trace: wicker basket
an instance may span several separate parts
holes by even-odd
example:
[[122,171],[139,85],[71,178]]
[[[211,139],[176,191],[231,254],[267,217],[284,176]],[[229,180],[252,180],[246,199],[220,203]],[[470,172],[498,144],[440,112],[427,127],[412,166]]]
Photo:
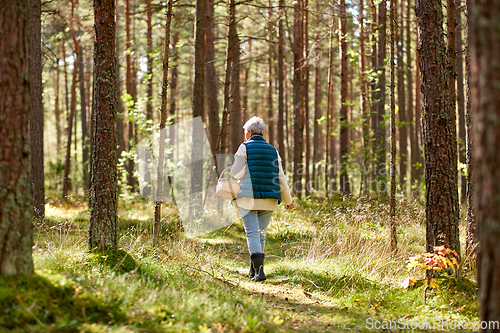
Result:
[[235,199],[238,194],[240,190],[241,186],[239,183],[233,180],[229,179],[221,178],[223,173],[227,170],[231,168],[231,166],[223,170],[218,180],[218,182],[216,188],[216,194],[220,197],[227,199]]

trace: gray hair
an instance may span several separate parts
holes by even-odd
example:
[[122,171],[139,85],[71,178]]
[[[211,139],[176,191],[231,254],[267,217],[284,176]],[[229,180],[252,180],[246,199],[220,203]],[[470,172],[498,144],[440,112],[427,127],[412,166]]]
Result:
[[259,135],[263,135],[264,130],[265,128],[265,124],[262,118],[260,117],[254,116],[248,120],[244,125],[243,128],[246,134],[248,131],[252,131],[253,134]]

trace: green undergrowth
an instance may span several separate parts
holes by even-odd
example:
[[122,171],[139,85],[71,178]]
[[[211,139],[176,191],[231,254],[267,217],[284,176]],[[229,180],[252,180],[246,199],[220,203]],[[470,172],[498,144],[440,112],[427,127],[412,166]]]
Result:
[[[120,250],[90,253],[87,248],[88,209],[53,209],[46,224],[35,226],[34,262],[38,275],[24,285],[16,278],[10,282],[2,281],[0,305],[9,304],[9,315],[3,314],[0,327],[22,331],[140,332],[353,332],[370,331],[367,327],[367,320],[387,321],[400,319],[419,321],[435,318],[466,321],[477,321],[478,309],[473,271],[467,271],[464,278],[438,278],[439,287],[429,291],[424,303],[424,286],[405,289],[400,284],[409,276],[424,279],[406,270],[406,261],[409,256],[425,251],[424,208],[418,203],[401,199],[398,203],[398,255],[392,255],[388,247],[388,205],[376,199],[364,198],[351,201],[337,196],[327,203],[313,199],[299,203],[298,208],[290,211],[280,208],[274,215],[268,233],[266,248],[266,282],[254,283],[247,278],[249,259],[242,221],[223,229],[192,239],[184,237],[181,223],[174,208],[165,206],[157,246],[153,249],[151,235],[153,206],[143,202],[120,204]],[[35,286],[36,292],[29,292],[27,285]]]

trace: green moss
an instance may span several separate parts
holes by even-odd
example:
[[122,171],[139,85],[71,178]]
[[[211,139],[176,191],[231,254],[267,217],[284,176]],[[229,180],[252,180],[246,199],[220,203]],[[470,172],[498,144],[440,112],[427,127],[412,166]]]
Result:
[[55,276],[56,282],[38,275],[29,276],[0,276],[0,328],[15,329],[33,325],[48,326],[56,326],[58,331],[73,330],[84,322],[99,323],[111,323],[122,320],[124,316],[120,311],[117,304],[105,304],[89,294],[85,293],[71,281],[63,277]]
[[123,250],[119,249],[120,250],[111,250],[101,251],[95,252],[90,255],[89,260],[103,265],[108,267],[116,272],[121,274],[133,271],[139,269],[138,265],[133,257]]

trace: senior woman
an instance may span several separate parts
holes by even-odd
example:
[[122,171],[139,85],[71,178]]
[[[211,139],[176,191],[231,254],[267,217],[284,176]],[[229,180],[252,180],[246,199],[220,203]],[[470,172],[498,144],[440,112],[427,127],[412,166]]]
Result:
[[272,213],[276,210],[279,203],[283,201],[288,209],[294,208],[289,189],[283,170],[279,153],[271,144],[267,143],[263,137],[265,126],[263,118],[253,116],[243,126],[246,141],[240,145],[236,153],[233,165],[231,169],[231,175],[238,179],[242,179],[240,192],[236,198],[236,203],[244,225],[251,260],[249,276],[253,281],[262,281],[266,279],[263,268],[265,255],[264,251],[266,240],[266,231],[271,220]]

